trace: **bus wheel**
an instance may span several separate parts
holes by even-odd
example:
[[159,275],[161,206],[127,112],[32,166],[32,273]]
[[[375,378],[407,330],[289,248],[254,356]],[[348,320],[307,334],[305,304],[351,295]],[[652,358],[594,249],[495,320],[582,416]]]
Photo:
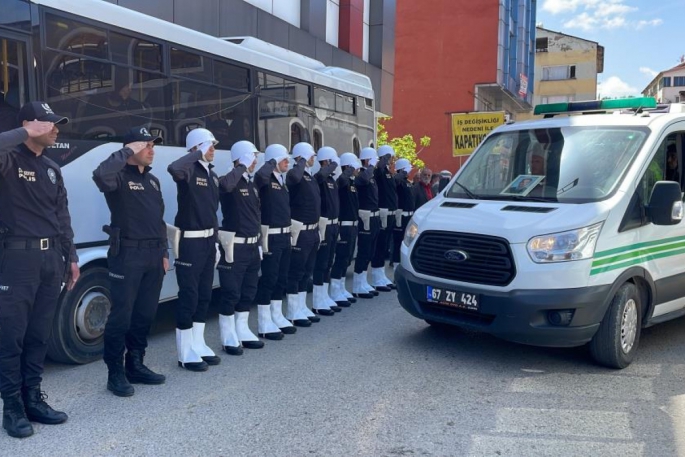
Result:
[[70,291],[64,290],[60,299],[53,324],[52,334],[48,343],[48,355],[52,360],[63,363],[78,364],[88,363],[101,358],[104,344],[104,330],[111,305],[109,289],[108,269],[101,267],[93,267],[83,271],[75,287]]
[[625,283],[619,289],[614,296],[597,332],[590,343],[590,348],[593,358],[600,364],[608,367],[621,369],[627,367],[633,360],[638,348],[641,329],[641,303],[639,291],[633,283]]

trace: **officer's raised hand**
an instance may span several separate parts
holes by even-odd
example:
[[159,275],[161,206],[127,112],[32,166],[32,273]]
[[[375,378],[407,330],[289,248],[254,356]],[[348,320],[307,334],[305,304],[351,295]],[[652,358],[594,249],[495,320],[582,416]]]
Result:
[[26,121],[22,127],[27,131],[29,138],[36,138],[51,132],[54,126],[54,122],[40,121],[35,120],[33,121]]
[[125,147],[131,149],[135,155],[147,148],[149,143],[145,141],[137,141],[125,145]]
[[369,159],[369,164],[371,167],[375,167],[377,164],[379,159],[377,158],[379,157],[373,157]]
[[246,153],[238,160],[239,164],[244,165],[249,173],[252,173],[257,163],[256,157],[254,153]]

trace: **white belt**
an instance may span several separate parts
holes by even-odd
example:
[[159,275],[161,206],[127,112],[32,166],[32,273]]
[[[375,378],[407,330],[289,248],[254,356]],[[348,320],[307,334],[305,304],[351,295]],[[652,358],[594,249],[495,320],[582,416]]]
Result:
[[215,229],[211,228],[210,229],[190,231],[183,231],[183,238],[208,238],[214,235],[214,230]]
[[253,237],[247,237],[249,238],[241,237],[235,237],[233,241],[234,241],[235,244],[256,244],[258,240],[257,236]]
[[291,232],[291,228],[289,225],[288,227],[274,228],[269,228],[267,233],[270,235],[279,234],[289,233]]
[[338,223],[338,219],[337,218],[335,219],[329,219],[326,225],[331,225],[336,224]]
[[374,212],[370,212],[370,217],[376,217],[380,215],[380,211],[376,211]]
[[303,224],[302,229],[303,230],[311,230],[318,229],[319,225],[316,223],[314,224]]
[[341,221],[340,224],[342,226],[352,226],[356,227],[358,225],[358,221]]
[[415,213],[412,211],[403,211],[402,213],[402,217],[403,216],[409,217],[413,215]]

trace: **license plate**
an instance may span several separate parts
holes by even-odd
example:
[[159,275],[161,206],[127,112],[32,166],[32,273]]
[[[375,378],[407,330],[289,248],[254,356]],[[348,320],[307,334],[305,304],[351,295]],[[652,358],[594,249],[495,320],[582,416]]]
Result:
[[428,302],[450,307],[474,311],[479,311],[480,299],[478,294],[467,293],[463,292],[444,289],[427,286],[426,293]]

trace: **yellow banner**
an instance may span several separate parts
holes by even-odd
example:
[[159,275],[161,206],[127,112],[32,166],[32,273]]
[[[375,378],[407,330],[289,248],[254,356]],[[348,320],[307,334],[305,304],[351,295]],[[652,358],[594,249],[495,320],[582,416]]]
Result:
[[488,134],[495,128],[504,123],[505,117],[505,112],[481,112],[479,113],[452,113],[452,122],[453,154],[454,157],[467,155],[471,154],[484,138]]

